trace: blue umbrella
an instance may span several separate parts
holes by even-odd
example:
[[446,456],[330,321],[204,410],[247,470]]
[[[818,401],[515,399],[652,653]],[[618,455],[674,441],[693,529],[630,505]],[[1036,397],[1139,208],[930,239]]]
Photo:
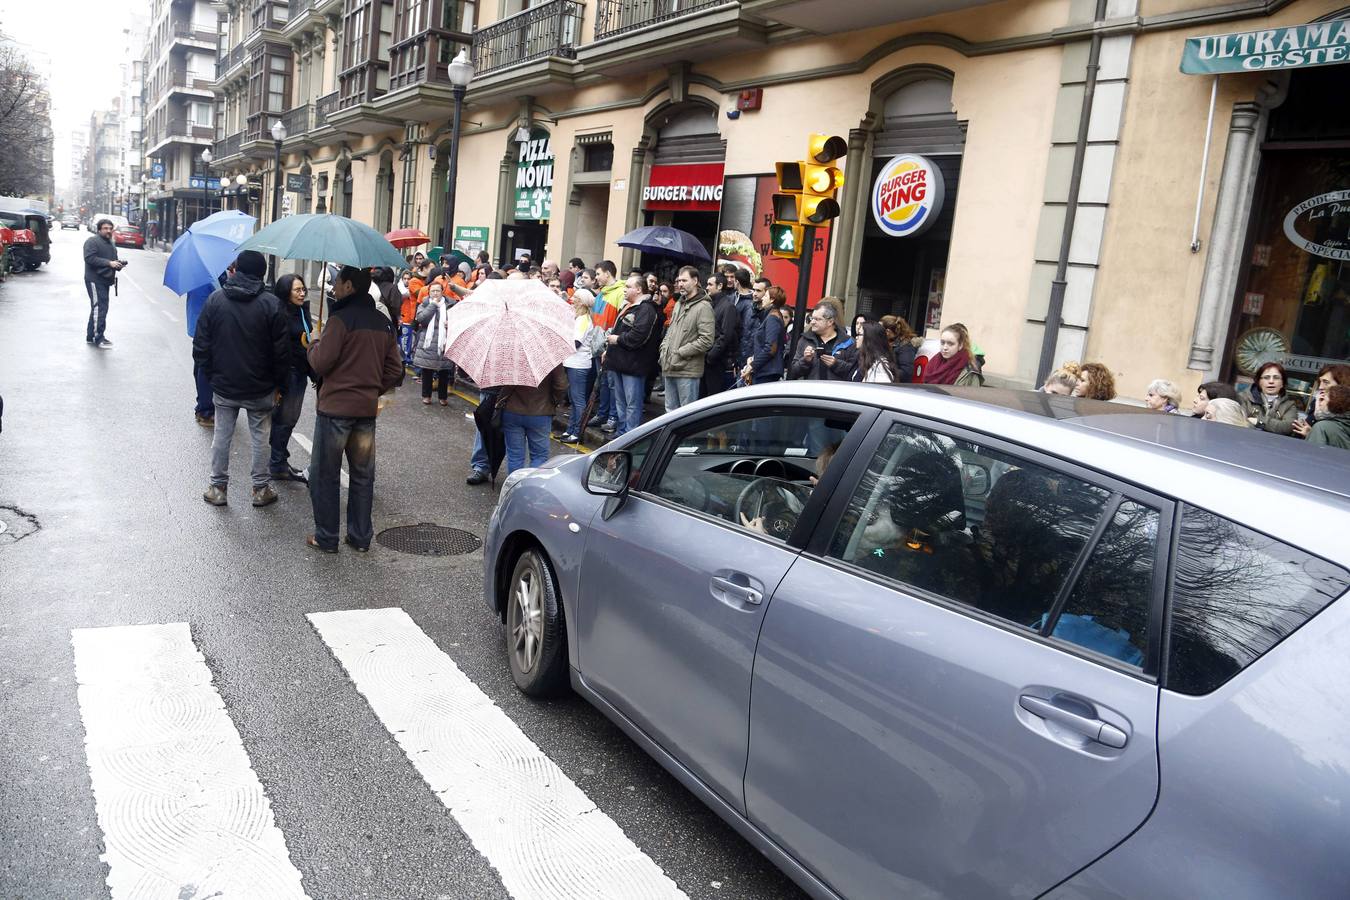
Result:
[[647,226],[639,228],[620,237],[616,242],[618,246],[636,249],[642,252],[688,262],[710,262],[711,258],[707,250],[697,237],[687,232],[668,226]]
[[240,244],[252,233],[256,219],[238,210],[226,210],[214,214],[192,225],[174,244],[173,250],[166,264],[163,284],[178,294],[187,294],[206,285],[215,286],[218,277],[238,255]]
[[407,268],[407,262],[384,236],[369,226],[344,216],[332,214],[301,214],[285,217],[265,227],[239,246],[240,251],[249,249],[284,258],[338,263],[359,267],[388,267],[398,269]]

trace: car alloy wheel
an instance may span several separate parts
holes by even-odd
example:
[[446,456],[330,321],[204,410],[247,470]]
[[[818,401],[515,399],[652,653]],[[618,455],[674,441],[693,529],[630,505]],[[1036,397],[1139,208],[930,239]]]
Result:
[[505,645],[513,678],[520,690],[532,696],[553,696],[567,687],[567,652],[563,610],[550,564],[541,550],[530,548],[521,553],[513,568],[506,600],[506,622]]

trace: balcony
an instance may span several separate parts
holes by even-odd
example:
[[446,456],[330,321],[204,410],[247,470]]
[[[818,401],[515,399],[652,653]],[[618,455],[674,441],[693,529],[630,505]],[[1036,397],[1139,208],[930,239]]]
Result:
[[328,116],[337,109],[338,93],[335,91],[318,99],[314,105],[313,126],[316,129],[328,126]]
[[240,154],[243,136],[243,132],[239,132],[228,136],[221,140],[216,142],[213,154],[217,160]]
[[631,75],[680,62],[696,62],[743,52],[757,52],[765,48],[770,30],[776,28],[764,16],[748,14],[738,0],[596,0],[594,42],[578,48],[577,57],[587,72],[613,77]]
[[597,0],[595,27],[595,39],[599,40],[688,15],[701,10],[726,4],[728,0]]
[[545,4],[528,9],[474,32],[472,50],[475,76],[483,76],[508,67],[547,57],[575,59],[581,31],[582,4],[573,0],[554,0]]
[[244,59],[244,47],[242,43],[237,45],[226,54],[222,55],[217,59],[216,68],[216,80],[218,81],[227,73],[243,63]]
[[208,95],[212,94],[212,79],[204,74],[184,71],[177,71],[171,74],[170,87],[191,91],[197,91],[204,92]]
[[313,127],[313,108],[309,103],[292,108],[281,115],[281,120],[290,137],[299,137],[308,133]]
[[187,41],[210,44],[214,47],[218,39],[217,33],[212,30],[195,27],[190,23],[179,23],[174,25],[173,34],[176,41]]
[[167,145],[178,142],[195,143],[208,143],[214,136],[214,129],[210,126],[180,119],[170,119],[162,129],[157,129],[149,133],[147,155],[155,155]]
[[875,0],[741,0],[741,6],[748,13],[777,22],[785,26],[800,28],[816,34],[833,34],[864,29],[929,16],[937,15],[988,4],[992,0],[936,0],[916,4],[880,3]]

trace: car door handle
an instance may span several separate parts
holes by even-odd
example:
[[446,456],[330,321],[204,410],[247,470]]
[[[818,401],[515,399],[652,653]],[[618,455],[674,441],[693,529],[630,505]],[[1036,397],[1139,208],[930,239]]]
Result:
[[1110,747],[1118,749],[1125,747],[1127,742],[1127,736],[1123,730],[1098,718],[1083,715],[1039,697],[1024,694],[1019,697],[1019,705],[1029,713],[1057,724],[1089,739]]
[[762,592],[748,585],[739,584],[731,579],[720,576],[712,576],[711,583],[715,593],[719,591],[731,598],[743,603],[757,605],[762,603],[763,596]]

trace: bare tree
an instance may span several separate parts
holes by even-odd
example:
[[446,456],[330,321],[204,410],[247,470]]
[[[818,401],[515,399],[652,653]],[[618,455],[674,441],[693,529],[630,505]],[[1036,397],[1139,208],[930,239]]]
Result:
[[24,196],[34,194],[49,195],[52,189],[52,135],[48,87],[24,57],[22,50],[11,42],[0,42],[0,195]]

